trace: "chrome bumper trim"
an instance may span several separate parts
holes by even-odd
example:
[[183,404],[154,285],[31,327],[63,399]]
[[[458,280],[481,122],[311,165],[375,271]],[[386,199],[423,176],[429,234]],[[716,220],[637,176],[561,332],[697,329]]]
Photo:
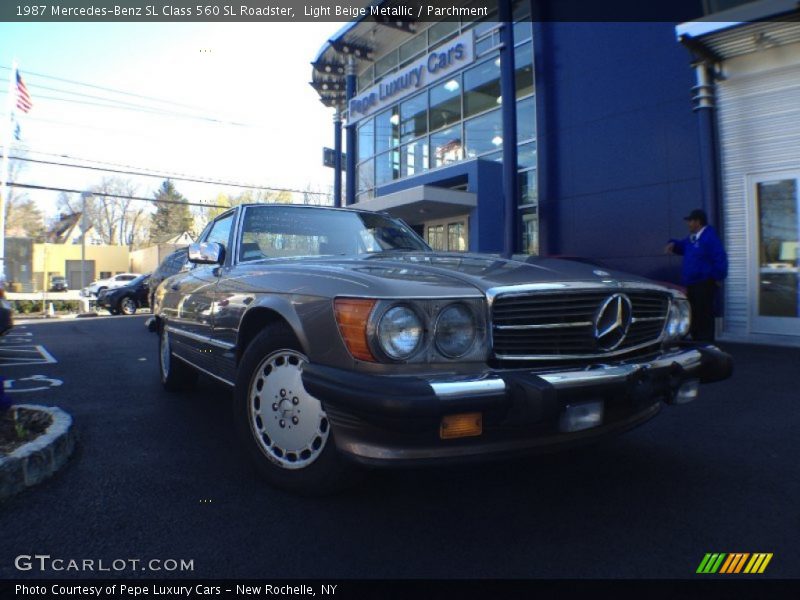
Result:
[[[620,383],[635,373],[651,369],[666,368],[676,363],[685,370],[700,367],[702,355],[697,349],[675,351],[648,362],[617,365],[596,365],[586,369],[536,374],[557,389],[572,389],[587,386]],[[429,383],[437,397],[443,400],[459,397],[476,397],[505,392],[506,384],[502,378],[495,376],[472,380],[450,381],[436,381]]]

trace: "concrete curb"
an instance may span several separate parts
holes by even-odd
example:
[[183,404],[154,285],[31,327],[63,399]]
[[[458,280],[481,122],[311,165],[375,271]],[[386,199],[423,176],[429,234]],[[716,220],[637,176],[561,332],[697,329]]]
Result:
[[76,444],[76,437],[72,417],[60,408],[35,405],[19,404],[14,407],[44,412],[51,416],[52,422],[46,431],[35,439],[21,446],[8,455],[0,458],[0,501],[20,492],[28,487],[35,485],[51,476],[66,463]]

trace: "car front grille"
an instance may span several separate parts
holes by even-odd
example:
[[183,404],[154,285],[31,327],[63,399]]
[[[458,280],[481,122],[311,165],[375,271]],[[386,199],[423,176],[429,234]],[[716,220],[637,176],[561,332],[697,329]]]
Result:
[[[492,310],[493,351],[495,358],[502,360],[543,360],[597,357],[623,355],[659,342],[663,331],[669,308],[669,293],[656,291],[598,290],[568,292],[544,292],[499,294],[494,300]],[[631,319],[625,337],[612,348],[604,348],[595,336],[596,320],[604,304],[617,293],[630,299]]]

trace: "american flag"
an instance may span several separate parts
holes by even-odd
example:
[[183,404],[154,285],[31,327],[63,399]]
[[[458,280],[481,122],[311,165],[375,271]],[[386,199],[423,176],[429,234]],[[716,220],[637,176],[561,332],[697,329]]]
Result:
[[19,110],[27,114],[33,106],[31,97],[23,80],[18,70],[16,76],[17,97],[17,101],[16,105]]

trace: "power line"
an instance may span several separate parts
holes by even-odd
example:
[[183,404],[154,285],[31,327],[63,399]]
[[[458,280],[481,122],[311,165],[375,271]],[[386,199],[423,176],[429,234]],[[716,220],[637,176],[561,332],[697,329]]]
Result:
[[[61,98],[54,96],[48,96],[39,94],[35,98],[65,102],[89,106],[93,106],[118,110],[123,110],[141,112],[165,116],[177,117],[230,125],[241,127],[250,127],[250,125],[231,121],[225,121],[212,117],[177,112],[164,110],[153,107],[139,106],[135,105],[125,106],[67,98]],[[120,102],[111,99],[107,99],[112,102]],[[0,91],[0,94],[7,93]]]
[[[233,124],[239,126],[252,126],[250,125],[227,121],[200,115],[191,115],[184,113],[165,110],[164,108],[144,105],[112,98],[84,93],[33,83],[27,87],[34,91],[41,90],[46,90],[74,96],[113,103],[113,104],[106,107],[113,108],[120,108],[124,107],[134,109],[139,109],[158,114],[162,114],[174,116],[184,116],[188,118],[195,118],[207,120],[212,120],[216,122]],[[48,96],[37,94],[36,97],[46,99],[91,105],[106,106],[105,105],[83,102],[69,98],[64,98]],[[0,78],[0,83],[9,83],[8,79]],[[8,93],[1,90],[0,93]]]
[[[266,191],[296,193],[321,196],[329,196],[324,192],[318,192],[285,188],[278,188],[218,180],[202,179],[182,174],[166,172],[158,172],[154,170],[141,167],[111,163],[103,163],[137,170],[150,172],[141,172],[85,165],[74,164],[15,156],[9,156],[9,159],[40,164],[75,168],[121,174],[160,178],[167,178],[179,181],[218,185]],[[87,162],[101,162],[65,155],[61,155],[62,158]],[[44,152],[37,152],[41,154],[52,155]]]
[[[162,203],[167,204],[177,204],[207,208],[215,208],[228,209],[233,207],[229,206],[186,201],[168,200],[159,200],[152,198],[148,198],[109,193],[101,192],[88,192],[89,195],[94,196],[109,197],[139,201],[144,201],[158,204]],[[86,190],[80,190],[30,184],[25,184],[13,182],[7,182],[8,187],[13,187],[36,190],[52,191],[56,191],[68,193],[76,193],[80,194],[87,193]]]
[[[191,109],[206,111],[206,108],[180,103],[173,101],[150,96],[143,95],[135,93],[82,82],[25,70],[24,74],[62,82],[86,87],[123,95],[149,100]],[[11,67],[4,66],[0,65],[0,69],[11,71]]]

